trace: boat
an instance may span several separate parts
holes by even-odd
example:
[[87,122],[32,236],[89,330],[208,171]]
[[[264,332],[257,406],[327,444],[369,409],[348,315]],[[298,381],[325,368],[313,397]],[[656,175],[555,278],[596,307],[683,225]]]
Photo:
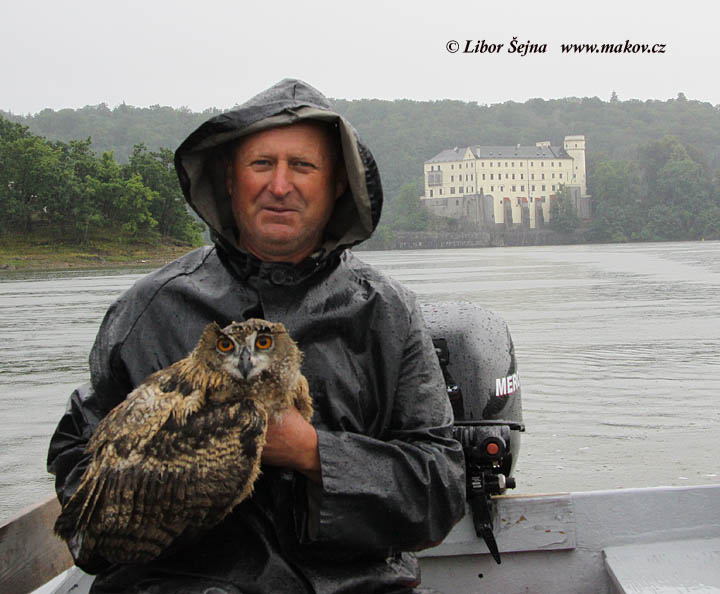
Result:
[[[441,544],[419,553],[423,587],[444,594],[521,594],[720,593],[720,485],[628,489],[533,495],[509,495],[515,482],[514,467],[518,457],[522,432],[521,389],[511,336],[503,320],[491,312],[466,302],[423,305],[456,416],[456,436],[466,451],[468,512]],[[23,512],[0,527],[0,591],[4,594],[85,594],[94,579],[75,566],[65,546],[51,531],[60,506],[54,497]]]
[[[684,487],[661,487],[521,496],[504,495],[495,498],[495,536],[501,559],[498,565],[482,537],[477,536],[470,513],[455,527],[442,544],[419,553],[423,586],[444,594],[475,594],[481,592],[498,594],[621,594],[720,593],[720,484]],[[23,512],[0,527],[0,591],[4,594],[86,594],[94,578],[74,567],[65,546],[52,532],[52,524],[60,508],[54,497]]]

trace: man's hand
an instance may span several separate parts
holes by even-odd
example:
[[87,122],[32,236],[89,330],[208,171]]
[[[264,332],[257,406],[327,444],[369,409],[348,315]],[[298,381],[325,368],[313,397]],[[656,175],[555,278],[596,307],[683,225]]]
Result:
[[271,417],[268,421],[267,438],[262,455],[262,462],[269,465],[293,469],[305,475],[313,481],[319,484],[321,480],[320,458],[319,458],[317,433],[313,426],[303,418],[297,409],[293,407],[288,410],[279,421]]

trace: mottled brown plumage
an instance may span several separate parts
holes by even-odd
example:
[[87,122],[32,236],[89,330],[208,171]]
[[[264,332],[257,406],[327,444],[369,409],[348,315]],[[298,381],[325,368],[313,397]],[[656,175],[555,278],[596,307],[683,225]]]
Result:
[[308,421],[313,411],[306,378],[299,372],[302,355],[282,324],[253,319],[221,328],[214,323],[207,326],[194,350],[184,359],[151,375],[100,422],[85,451],[92,456],[76,494],[65,504],[54,528],[59,536],[79,547],[80,562],[96,553],[113,562],[126,563],[147,561],[159,556],[182,535],[190,536],[216,525],[241,501],[250,495],[260,471],[260,461],[269,416],[279,416],[294,404]]

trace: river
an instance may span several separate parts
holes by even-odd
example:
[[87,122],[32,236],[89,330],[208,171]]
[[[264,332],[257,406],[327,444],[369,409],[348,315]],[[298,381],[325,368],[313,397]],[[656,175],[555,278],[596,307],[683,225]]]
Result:
[[[516,345],[526,427],[517,469],[518,494],[667,485],[720,483],[720,242],[669,243],[366,252],[357,254],[412,288],[423,301],[469,300],[499,313],[508,323]],[[106,307],[147,270],[107,270],[40,273],[0,272],[0,522],[52,493],[52,479],[45,470],[46,446],[73,388],[87,379],[87,355]]]

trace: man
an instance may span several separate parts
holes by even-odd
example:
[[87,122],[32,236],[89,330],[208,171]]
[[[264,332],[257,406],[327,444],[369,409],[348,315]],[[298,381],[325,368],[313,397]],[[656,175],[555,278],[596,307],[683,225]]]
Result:
[[[50,446],[49,469],[57,475],[56,488],[62,503],[75,491],[87,462],[83,449],[99,420],[149,374],[187,355],[205,325],[257,317],[282,322],[305,353],[303,368],[316,409],[311,424],[294,411],[269,427],[261,474],[252,497],[238,506],[220,525],[173,554],[141,566],[112,566],[98,557],[83,568],[98,575],[93,592],[372,593],[410,592],[420,582],[416,559],[409,553],[441,541],[464,511],[463,459],[460,445],[451,438],[452,417],[437,359],[413,296],[401,286],[355,258],[347,248],[369,238],[379,219],[383,195],[375,162],[350,125],[332,110],[323,95],[304,83],[286,79],[236,109],[205,122],[176,151],[176,167],[187,201],[212,228],[215,246],[194,251],[140,281],[108,310],[90,356],[91,383],[76,390]],[[70,544],[75,557],[81,543]]]

